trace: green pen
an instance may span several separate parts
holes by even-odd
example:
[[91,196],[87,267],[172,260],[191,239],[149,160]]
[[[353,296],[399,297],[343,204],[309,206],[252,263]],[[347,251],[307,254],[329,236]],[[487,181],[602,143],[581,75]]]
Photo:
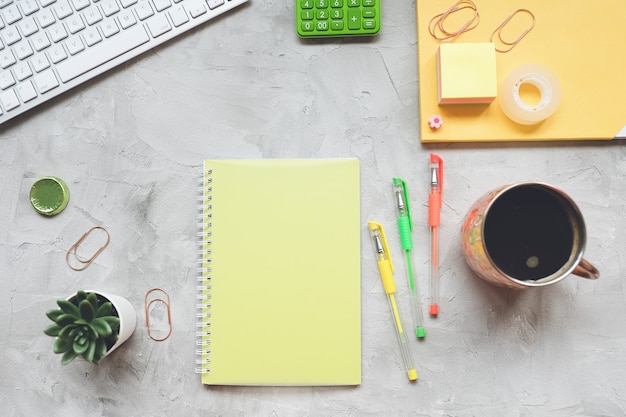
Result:
[[417,282],[414,278],[412,257],[411,256],[411,251],[413,244],[411,235],[412,225],[408,195],[405,182],[399,178],[393,178],[393,187],[395,196],[398,215],[398,226],[401,245],[405,256],[410,296],[410,301],[416,336],[419,338],[425,337],[425,331],[423,325],[423,315],[421,305],[421,298]]

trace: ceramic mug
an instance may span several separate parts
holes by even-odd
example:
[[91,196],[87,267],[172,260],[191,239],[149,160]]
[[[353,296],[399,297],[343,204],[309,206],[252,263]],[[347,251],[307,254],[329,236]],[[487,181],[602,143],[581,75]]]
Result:
[[555,283],[572,274],[593,280],[599,277],[599,271],[582,257],[586,241],[586,230],[581,212],[572,199],[562,191],[548,184],[536,182],[523,182],[501,187],[486,194],[473,205],[465,217],[462,227],[462,243],[465,259],[473,271],[482,279],[497,285],[518,289],[543,286]]

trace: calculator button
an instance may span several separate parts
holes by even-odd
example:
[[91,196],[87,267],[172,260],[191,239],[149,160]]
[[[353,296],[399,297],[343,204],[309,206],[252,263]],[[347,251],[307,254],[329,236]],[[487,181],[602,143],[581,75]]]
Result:
[[317,13],[317,19],[319,20],[323,20],[328,19],[329,15],[327,10],[323,9],[324,10],[318,10]]
[[363,19],[363,28],[368,29],[374,29],[376,24],[374,19]]
[[328,1],[330,0],[316,0],[316,7],[319,8],[327,8],[328,6]]
[[313,4],[314,0],[301,0],[301,1],[300,5],[302,9],[309,9],[313,8]]
[[331,7],[334,8],[339,8],[343,7],[343,1],[345,0],[331,0]]
[[306,22],[302,22],[301,27],[302,31],[305,32],[312,32],[314,28],[314,24],[313,23],[309,21],[304,21]]
[[363,15],[362,13],[363,18],[374,18],[376,15],[375,9],[373,8],[368,8],[363,10]]
[[360,3],[360,0],[347,0],[348,2],[348,7],[359,7]]
[[331,29],[335,31],[338,31],[343,30],[344,26],[344,24],[342,20],[333,20],[331,23]]
[[320,31],[327,31],[329,28],[328,21],[326,20],[321,20],[317,22],[317,30]]
[[349,9],[348,12],[348,29],[353,30],[357,30],[361,28],[361,25],[360,10],[356,9]]
[[331,11],[331,18],[334,19],[343,19],[343,10],[339,9],[337,9]]
[[313,20],[314,18],[314,14],[312,10],[303,10],[301,14],[302,21],[303,20]]
[[375,5],[376,1],[374,0],[362,0],[362,5],[368,7],[373,7]]

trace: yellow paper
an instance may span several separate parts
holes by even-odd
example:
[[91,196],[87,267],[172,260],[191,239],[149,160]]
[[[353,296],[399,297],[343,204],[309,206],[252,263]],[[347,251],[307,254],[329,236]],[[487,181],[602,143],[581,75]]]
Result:
[[[536,18],[536,25],[510,53],[496,53],[498,85],[502,82],[512,70],[523,64],[541,64],[556,74],[560,81],[563,94],[561,104],[554,114],[539,124],[527,126],[517,124],[508,119],[501,109],[498,98],[487,106],[439,106],[437,102],[436,55],[439,44],[429,33],[428,26],[432,17],[447,10],[455,2],[417,1],[419,70],[420,120],[421,140],[425,142],[456,141],[558,140],[565,139],[611,139],[617,136],[626,137],[626,78],[622,75],[626,62],[626,55],[619,47],[619,40],[626,39],[626,2],[622,0],[604,0],[600,3],[588,2],[573,3],[565,0],[475,0],[481,19],[476,28],[459,36],[453,43],[472,42],[489,42],[492,33],[507,17],[520,8],[530,9]],[[506,40],[514,41],[529,24],[527,13],[518,13],[502,31]],[[428,120],[434,113],[443,116],[443,126],[437,130],[430,130]],[[446,28],[451,31],[463,24],[455,26],[453,16]]]
[[205,205],[204,248],[211,251],[204,264],[212,270],[205,273],[205,282],[212,287],[204,293],[210,296],[210,317],[203,326],[203,331],[210,331],[210,353],[203,355],[203,369],[202,382],[206,384],[233,385],[355,385],[361,383],[360,263],[359,165],[357,159],[330,159],[326,160],[233,160],[204,162],[207,199]]
[[441,44],[438,51],[438,100],[440,104],[463,104],[490,103],[497,96],[496,62],[496,57],[493,43],[471,43]]

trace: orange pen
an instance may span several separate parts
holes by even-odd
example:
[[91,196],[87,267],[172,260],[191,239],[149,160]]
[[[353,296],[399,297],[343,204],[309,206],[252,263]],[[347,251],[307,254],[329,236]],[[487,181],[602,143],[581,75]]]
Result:
[[429,214],[429,220],[431,247],[430,269],[431,285],[431,298],[429,310],[431,316],[437,316],[439,312],[439,238],[440,214],[442,202],[443,180],[443,160],[437,155],[431,152],[430,157],[430,190],[428,202]]

